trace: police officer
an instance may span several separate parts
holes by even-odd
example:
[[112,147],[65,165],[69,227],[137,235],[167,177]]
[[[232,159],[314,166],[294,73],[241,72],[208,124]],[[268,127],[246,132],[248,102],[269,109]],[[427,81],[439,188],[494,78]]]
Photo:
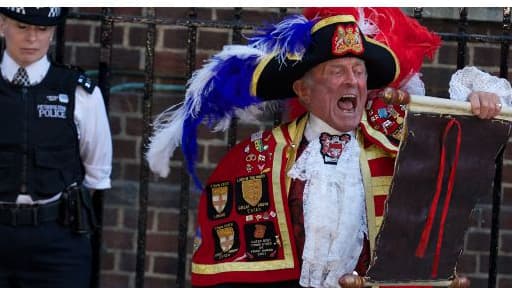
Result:
[[0,11],[0,30],[5,46],[0,66],[0,152],[0,287],[88,287],[91,267],[91,250],[89,234],[93,219],[91,211],[89,191],[110,188],[112,150],[110,130],[101,92],[82,72],[49,62],[47,55],[56,25],[65,19],[67,9],[58,7],[35,8],[27,7],[2,7]]

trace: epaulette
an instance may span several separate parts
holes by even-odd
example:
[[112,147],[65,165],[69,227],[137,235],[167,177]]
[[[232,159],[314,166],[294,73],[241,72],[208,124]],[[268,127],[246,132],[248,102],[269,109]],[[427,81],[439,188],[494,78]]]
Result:
[[91,94],[96,86],[96,83],[90,78],[86,75],[84,70],[78,66],[67,64],[56,63],[52,63],[54,66],[63,68],[71,70],[78,72],[79,75],[77,79],[77,84],[84,89],[87,93]]
[[84,90],[90,94],[93,92],[96,85],[86,74],[80,74],[77,81],[78,85],[80,85]]

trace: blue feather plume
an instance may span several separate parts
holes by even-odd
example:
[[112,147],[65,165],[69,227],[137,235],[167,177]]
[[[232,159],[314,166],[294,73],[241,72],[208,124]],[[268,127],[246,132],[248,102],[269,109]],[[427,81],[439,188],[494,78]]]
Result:
[[279,23],[262,29],[256,32],[256,34],[248,39],[250,46],[263,50],[268,53],[276,53],[281,64],[284,62],[288,54],[292,54],[298,56],[302,56],[311,42],[311,30],[317,20],[309,20],[302,15],[294,15],[284,19],[284,20]]
[[[243,109],[262,101],[250,94],[250,88],[253,72],[264,52],[252,48],[241,46],[228,46],[220,53],[212,57],[209,64],[205,65],[199,72],[207,76],[197,74],[191,78],[189,88],[186,95],[185,108],[186,111],[191,111],[184,120],[182,135],[182,150],[184,154],[188,172],[192,177],[197,187],[202,190],[202,185],[195,171],[195,165],[197,158],[197,128],[203,121],[211,128],[215,126],[218,122],[226,117],[233,117],[236,109]],[[205,81],[196,87],[191,87],[198,81]],[[246,54],[239,53],[244,51]]]

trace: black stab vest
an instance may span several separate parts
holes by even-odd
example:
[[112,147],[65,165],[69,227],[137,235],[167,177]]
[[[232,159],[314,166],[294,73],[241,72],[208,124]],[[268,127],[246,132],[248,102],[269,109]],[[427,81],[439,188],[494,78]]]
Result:
[[21,87],[13,85],[0,76],[0,202],[15,202],[19,194],[28,194],[35,200],[49,198],[60,192],[73,183],[80,184],[84,175],[84,171],[79,152],[79,144],[76,125],[74,121],[75,91],[81,73],[67,68],[51,65],[46,76],[39,84],[29,87]]

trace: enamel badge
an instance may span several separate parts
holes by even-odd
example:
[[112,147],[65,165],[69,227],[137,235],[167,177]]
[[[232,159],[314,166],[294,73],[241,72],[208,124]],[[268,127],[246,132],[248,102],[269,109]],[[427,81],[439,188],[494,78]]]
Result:
[[331,135],[325,132],[321,134],[319,139],[321,144],[321,153],[324,159],[324,164],[329,164],[336,165],[340,156],[341,156],[343,150],[346,144],[350,141],[351,137],[349,134],[335,135]]

